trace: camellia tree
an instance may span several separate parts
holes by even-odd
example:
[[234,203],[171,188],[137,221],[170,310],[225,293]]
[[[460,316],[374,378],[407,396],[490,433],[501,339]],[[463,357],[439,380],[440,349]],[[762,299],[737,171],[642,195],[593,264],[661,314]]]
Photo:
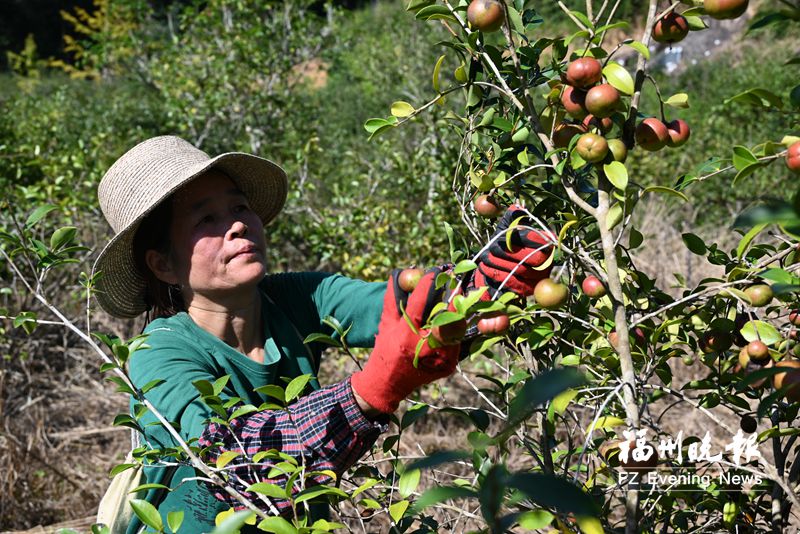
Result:
[[[636,252],[646,241],[633,222],[646,197],[660,194],[683,202],[711,176],[733,174],[734,182],[783,164],[796,173],[800,164],[800,138],[792,136],[800,89],[791,87],[789,99],[758,88],[731,97],[730,103],[785,113],[787,130],[754,146],[733,145],[730,152],[678,177],[675,187],[641,186],[627,161],[638,153],[669,150],[691,141],[691,125],[679,118],[691,94],[662,95],[647,69],[651,40],[672,44],[705,27],[704,18],[738,18],[747,8],[746,0],[712,1],[690,6],[650,1],[639,38],[610,42],[614,30],[631,28],[615,17],[618,4],[587,2],[585,11],[562,8],[576,28],[572,34],[549,38],[536,37],[542,24],[533,2],[522,0],[412,0],[407,9],[421,23],[444,24],[451,36],[433,67],[432,90],[428,103],[394,102],[389,117],[370,119],[364,127],[372,138],[424,117],[432,108],[450,106],[446,118],[461,147],[452,170],[452,191],[463,221],[443,221],[455,273],[439,281],[454,286],[473,277],[479,256],[493,243],[512,249],[515,237],[533,230],[548,237],[546,261],[538,268],[549,272],[527,301],[501,290],[458,294],[431,314],[424,343],[450,343],[462,338],[470,348],[457,374],[470,388],[470,406],[448,403],[447,393],[430,404],[414,401],[381,444],[384,459],[363,463],[328,485],[304,485],[312,475],[300,461],[275,451],[263,451],[247,461],[275,463],[299,491],[258,482],[247,489],[260,497],[254,503],[229,487],[246,510],[221,516],[217,532],[234,532],[248,522],[267,532],[373,531],[412,532],[500,532],[528,529],[637,532],[731,530],[784,530],[800,505],[795,489],[800,477],[794,422],[800,407],[800,361],[796,360],[800,279],[797,275],[800,202],[795,198],[749,209],[735,221],[743,236],[732,251],[687,232],[683,236],[687,249],[725,272],[689,288],[679,277],[677,291],[669,293],[636,266]],[[75,228],[59,228],[46,240],[36,232],[47,208],[33,211],[15,230],[2,233],[6,265],[49,312],[69,326],[105,360],[102,370],[140,405],[132,414],[121,414],[114,423],[140,430],[139,416],[151,407],[145,393],[160,384],[133,385],[124,364],[145,340],[88,335],[50,305],[40,286],[47,275],[79,253]],[[132,462],[114,468],[116,474],[146,461],[189,462],[210,482],[228,487],[235,453],[204,463],[205,452],[172,432],[179,446],[168,450],[135,449]],[[306,375],[262,392],[272,399],[261,406],[242,406],[220,396],[226,380],[194,385],[222,424],[258,408],[288,409],[311,379]],[[402,453],[404,430],[434,413],[470,428],[466,443],[407,458]],[[732,442],[729,450],[714,451],[705,426],[668,435],[656,407],[686,402]],[[162,517],[146,501],[134,500],[134,513],[155,532],[180,532],[181,513]],[[347,353],[347,326],[326,320],[335,337],[316,333],[305,342],[327,343]],[[673,363],[702,364],[704,377],[673,388]],[[315,500],[334,502],[335,519],[310,523],[302,512]],[[713,472],[716,467],[725,475],[663,483],[652,474]],[[290,498],[295,512],[285,518],[269,514],[271,498]],[[752,27],[798,18],[800,10],[788,8],[759,19]],[[494,223],[512,203],[521,206],[517,216],[498,232]],[[614,60],[627,48],[638,58],[633,72]],[[19,310],[14,325],[33,330],[37,317]],[[643,99],[644,84],[654,84],[657,101]],[[421,273],[410,270],[402,280],[410,288]],[[718,414],[728,411],[741,423],[734,427]],[[88,272],[81,280],[90,291],[96,276]]]

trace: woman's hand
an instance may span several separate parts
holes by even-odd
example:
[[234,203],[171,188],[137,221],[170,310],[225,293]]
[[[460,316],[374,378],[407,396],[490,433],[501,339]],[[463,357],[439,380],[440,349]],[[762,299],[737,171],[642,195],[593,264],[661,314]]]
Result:
[[[354,373],[351,382],[356,398],[364,401],[371,407],[383,413],[390,413],[396,410],[400,402],[420,386],[449,375],[455,371],[461,344],[447,345],[432,348],[424,340],[418,354],[416,368],[414,364],[418,343],[428,332],[419,329],[425,322],[432,309],[438,302],[442,302],[444,290],[435,288],[435,278],[443,269],[435,268],[426,273],[411,293],[407,294],[399,288],[398,281],[399,270],[393,271],[388,284],[382,313],[374,348],[363,370]],[[405,310],[406,315],[418,332],[414,331],[403,316],[401,309]]]

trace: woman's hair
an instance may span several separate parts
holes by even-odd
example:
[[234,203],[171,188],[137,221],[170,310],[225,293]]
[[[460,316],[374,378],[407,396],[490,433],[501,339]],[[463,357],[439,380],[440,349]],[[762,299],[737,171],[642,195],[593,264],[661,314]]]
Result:
[[172,220],[172,196],[163,201],[140,223],[133,240],[133,250],[136,266],[146,282],[145,295],[145,301],[154,318],[172,316],[186,309],[178,286],[173,286],[157,278],[147,264],[145,258],[146,252],[152,249],[166,256],[170,255],[171,245],[169,238],[169,230]]

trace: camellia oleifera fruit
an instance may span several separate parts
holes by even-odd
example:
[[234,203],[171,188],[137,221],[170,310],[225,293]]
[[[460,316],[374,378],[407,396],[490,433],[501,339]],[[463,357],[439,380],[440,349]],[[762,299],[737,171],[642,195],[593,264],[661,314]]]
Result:
[[510,318],[506,313],[499,311],[495,312],[491,312],[481,315],[477,323],[477,327],[479,332],[484,335],[500,335],[505,333],[509,329],[510,323]]
[[740,421],[740,427],[743,432],[750,434],[756,432],[757,428],[757,423],[756,419],[748,415],[743,415]]
[[436,325],[431,328],[431,336],[441,345],[452,345],[460,343],[466,333],[467,327],[467,323],[465,319],[461,319],[442,325]]
[[635,472],[643,474],[652,471],[657,467],[659,459],[656,451],[656,447],[648,443],[648,447],[651,453],[647,460],[635,460],[633,457],[633,452],[636,447],[636,442],[632,440],[627,443],[629,444],[627,458],[623,460],[620,455],[620,465],[626,472]]
[[788,148],[787,153],[785,160],[786,165],[792,172],[800,174],[800,141],[794,143]]
[[687,19],[682,15],[671,11],[655,23],[652,34],[653,39],[658,42],[671,44],[683,40],[689,32],[689,25]]
[[564,122],[554,128],[553,139],[553,143],[556,148],[567,148],[573,136],[586,133],[586,128],[581,124],[576,124]]
[[601,161],[606,157],[609,148],[605,138],[597,134],[591,133],[585,133],[578,140],[575,147],[578,154],[586,161],[590,163],[595,163]]
[[[640,328],[636,327],[631,335],[629,335],[629,340],[633,346],[640,346],[644,344],[646,340],[645,332]],[[616,349],[614,350],[619,350],[618,344],[619,338],[617,332],[613,329],[608,336],[609,343]]]
[[623,162],[627,159],[628,152],[627,147],[624,142],[620,139],[608,139],[607,141],[609,148],[609,150],[613,157],[614,161]]
[[504,213],[505,209],[497,200],[497,199],[490,195],[480,195],[474,200],[473,207],[476,213],[482,217],[487,218],[495,218]]
[[567,83],[574,87],[583,88],[591,87],[600,81],[602,77],[602,65],[598,60],[588,57],[585,57],[574,60],[569,64],[565,75]]
[[769,350],[767,345],[763,342],[759,340],[753,340],[746,347],[746,349],[751,361],[761,364],[769,359]]
[[403,270],[398,276],[397,280],[399,288],[409,293],[415,289],[421,279],[424,275],[424,270],[420,268],[409,268]]
[[679,147],[683,145],[688,141],[691,133],[687,122],[681,119],[676,119],[666,124],[668,135],[667,146],[672,147]]
[[598,118],[593,115],[589,114],[583,119],[582,124],[588,129],[595,128],[602,134],[608,133],[613,127],[613,122],[610,117]]
[[732,335],[728,332],[717,330],[709,330],[700,338],[700,348],[704,353],[723,352],[729,349],[734,341]]
[[792,324],[796,326],[800,326],[800,310],[794,309],[789,313],[788,318],[789,322]]
[[586,92],[585,106],[589,113],[598,118],[603,118],[608,117],[613,114],[620,104],[620,95],[619,91],[609,84],[601,84],[593,87]]
[[794,402],[800,401],[800,361],[792,359],[777,362],[776,366],[786,371],[773,375],[773,385],[776,390],[787,389],[785,393],[787,400]]
[[467,9],[467,18],[472,28],[488,33],[497,31],[501,28],[505,20],[505,9],[503,1],[493,0],[472,0]]
[[534,297],[537,304],[542,307],[548,309],[556,309],[562,306],[567,302],[569,294],[569,289],[564,285],[550,278],[545,278],[538,282],[534,289]]
[[723,20],[736,18],[744,14],[748,7],[748,0],[703,0],[703,7],[706,13],[713,18]]
[[585,105],[586,92],[568,85],[566,85],[562,93],[561,101],[568,115],[577,119],[581,119],[587,116],[588,112]]
[[664,147],[669,139],[668,129],[664,123],[658,119],[650,117],[645,119],[636,126],[635,134],[636,144],[645,150],[650,151],[657,151]]
[[600,298],[606,294],[606,290],[600,279],[593,275],[588,275],[583,281],[581,285],[581,289],[586,296],[590,298]]
[[752,306],[757,307],[765,306],[772,301],[774,294],[770,286],[766,284],[755,284],[745,289],[744,293],[750,301]]

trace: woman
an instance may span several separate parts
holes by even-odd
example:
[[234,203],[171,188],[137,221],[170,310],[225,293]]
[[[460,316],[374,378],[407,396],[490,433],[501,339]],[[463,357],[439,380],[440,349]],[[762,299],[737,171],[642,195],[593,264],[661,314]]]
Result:
[[[369,283],[326,273],[287,273],[266,275],[264,226],[278,214],[286,198],[287,180],[283,170],[265,159],[242,153],[228,153],[213,158],[178,137],[164,136],[150,139],[129,150],[109,169],[97,189],[102,211],[116,234],[99,256],[94,269],[102,273],[96,295],[101,308],[118,317],[134,317],[147,311],[156,318],[146,326],[147,347],[135,352],[129,362],[132,381],[188,441],[198,439],[201,446],[219,445],[214,454],[233,449],[248,453],[233,461],[231,485],[241,491],[257,480],[266,481],[269,467],[251,466],[248,458],[259,450],[278,449],[303,461],[309,471],[331,470],[340,475],[371,447],[400,401],[420,386],[454,372],[460,346],[422,347],[417,368],[413,364],[419,338],[399,312],[400,302],[413,322],[421,327],[434,304],[443,298],[432,282],[441,269],[429,271],[409,296],[400,291],[393,275],[389,283]],[[316,376],[323,345],[302,343],[309,334],[329,330],[321,321],[330,315],[351,328],[346,339],[353,347],[374,347],[363,369],[341,382],[320,390],[316,379],[311,382],[316,390],[291,406],[291,419],[282,411],[263,410],[237,418],[230,427],[208,422],[217,414],[202,401],[197,386],[228,376],[218,396],[258,407],[269,399],[259,388],[307,373]],[[227,494],[198,483],[190,465],[172,469],[154,464],[146,469],[147,482],[169,486],[170,492],[151,490],[146,497],[165,519],[170,511],[185,510],[182,532],[210,532],[217,514],[236,504]],[[546,272],[529,268],[542,263],[545,240],[530,231],[509,251],[498,245],[486,252],[476,280],[494,287],[504,286],[525,295]],[[147,446],[164,449],[177,445],[154,417],[132,402],[132,412],[139,415]],[[246,495],[273,513],[286,511],[289,501],[261,502],[256,494]],[[127,532],[137,532],[141,525],[135,519]],[[309,483],[326,480],[321,474]],[[285,483],[280,476],[269,481]]]

